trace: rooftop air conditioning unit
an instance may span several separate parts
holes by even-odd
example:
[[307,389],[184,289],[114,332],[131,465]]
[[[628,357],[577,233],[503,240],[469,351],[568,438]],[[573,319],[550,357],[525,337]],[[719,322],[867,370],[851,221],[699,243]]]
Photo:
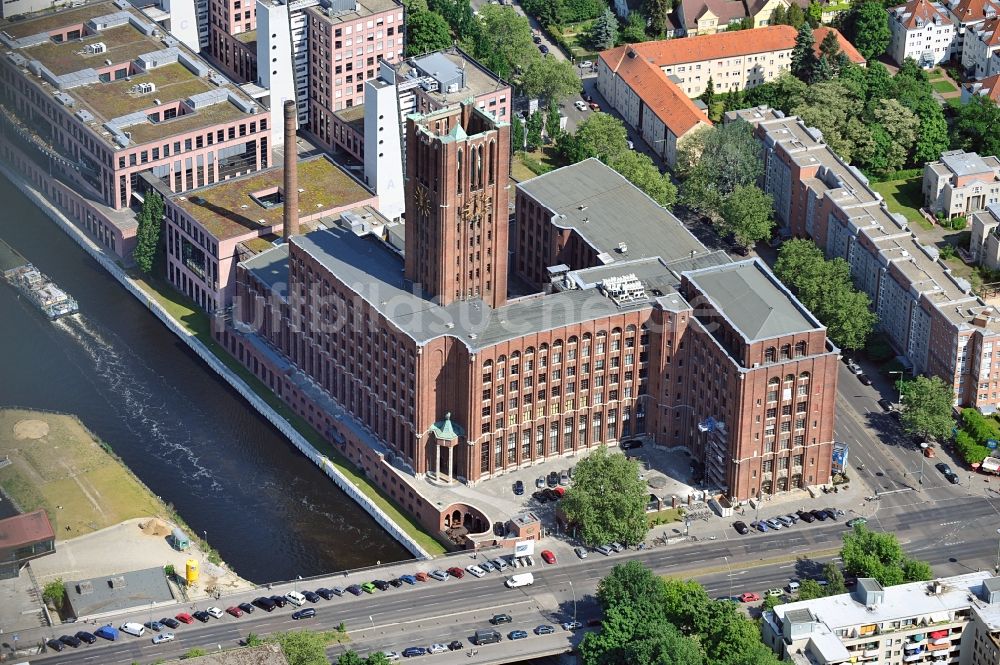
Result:
[[89,44],[85,46],[85,52],[89,54],[101,54],[107,52],[107,45],[103,42],[94,42],[96,43]]

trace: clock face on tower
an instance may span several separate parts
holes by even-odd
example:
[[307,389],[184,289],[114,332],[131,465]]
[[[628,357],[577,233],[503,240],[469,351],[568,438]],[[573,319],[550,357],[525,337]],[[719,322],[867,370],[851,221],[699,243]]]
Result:
[[462,217],[464,221],[468,221],[476,219],[485,214],[491,203],[491,196],[484,191],[480,191],[466,197],[465,205],[462,211]]
[[418,214],[426,218],[430,216],[430,198],[424,186],[418,184],[415,189],[415,204]]

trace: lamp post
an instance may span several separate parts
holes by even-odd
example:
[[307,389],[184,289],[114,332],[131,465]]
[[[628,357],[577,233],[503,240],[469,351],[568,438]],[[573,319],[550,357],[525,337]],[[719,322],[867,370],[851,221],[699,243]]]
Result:
[[[577,619],[577,602],[575,593],[575,589],[571,580],[569,580],[569,584],[573,597],[573,621],[575,622]],[[998,549],[998,561],[1000,561],[1000,549]],[[1000,529],[998,529],[998,533],[1000,533]]]
[[728,560],[728,556],[724,556],[724,560],[727,566],[728,571],[729,589],[729,597],[731,600],[733,596],[732,589],[732,585],[733,581],[732,576],[732,570],[730,564]]
[[[1000,538],[998,538],[997,562],[995,566],[995,574],[1000,574]],[[1000,536],[1000,529],[997,529],[998,536]]]
[[901,405],[902,401],[901,385],[904,372],[902,371],[890,371],[887,373],[890,377],[893,375],[899,375],[899,380],[894,384],[897,390],[898,400],[897,400]]

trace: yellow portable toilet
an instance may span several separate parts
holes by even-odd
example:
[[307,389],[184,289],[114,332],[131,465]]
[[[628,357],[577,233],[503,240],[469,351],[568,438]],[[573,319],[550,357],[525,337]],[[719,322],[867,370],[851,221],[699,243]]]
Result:
[[188,586],[194,585],[198,579],[198,562],[194,559],[188,559],[186,563],[186,582]]

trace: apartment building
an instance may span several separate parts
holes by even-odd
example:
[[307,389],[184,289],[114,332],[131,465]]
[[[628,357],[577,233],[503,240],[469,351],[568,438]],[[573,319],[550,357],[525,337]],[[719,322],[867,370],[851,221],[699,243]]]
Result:
[[207,52],[227,75],[240,82],[254,82],[257,77],[256,29],[256,0],[209,0],[209,35]]
[[966,665],[994,665],[998,663],[997,634],[1000,629],[1000,579],[986,572],[976,572],[925,582],[908,583],[884,588],[874,579],[862,578],[850,593],[779,605],[764,614],[762,625],[763,639],[780,657],[798,665],[841,665],[849,663],[872,662],[888,665],[902,665],[906,663],[952,663]]
[[[701,96],[711,78],[716,91],[727,92],[749,88],[774,79],[789,69],[797,32],[792,26],[779,25],[744,31],[695,36],[683,39],[625,45],[601,53],[598,60],[598,90],[669,166],[676,164],[677,143],[700,127],[711,124],[704,112],[691,99]],[[865,60],[849,42],[833,28],[820,28],[815,31],[817,45],[831,29],[837,36],[844,53],[855,63],[864,66]]]
[[1000,313],[977,297],[967,281],[955,276],[939,256],[935,247],[923,244],[909,229],[904,217],[890,213],[881,197],[872,190],[861,172],[845,162],[824,143],[820,133],[807,127],[801,120],[766,108],[744,110],[728,115],[751,121],[764,148],[765,169],[762,186],[774,197],[776,220],[783,235],[810,238],[830,257],[841,257],[849,263],[855,286],[869,295],[881,329],[911,371],[940,377],[954,388],[956,405],[974,407],[990,414],[1000,403],[1000,374],[992,363],[993,345],[1000,341]]
[[1000,15],[1000,0],[947,0],[946,6],[950,18],[956,27],[956,36],[955,53],[961,53],[961,66],[969,73],[975,73],[975,64],[972,54],[966,43],[971,31],[989,19]]
[[1000,225],[1000,204],[995,203],[988,206],[985,210],[974,213],[969,216],[971,234],[969,251],[975,262],[982,265],[991,270],[1000,270],[1000,234],[996,231]]
[[943,152],[940,161],[925,164],[922,188],[925,207],[935,214],[942,214],[949,218],[968,215],[985,209],[990,205],[1000,201],[1000,160],[995,156],[980,157],[977,153],[967,153],[961,150]]
[[971,102],[974,97],[981,96],[991,100],[995,103],[1000,104],[1000,74],[996,74],[977,81],[973,81],[963,84],[961,100],[963,104]]
[[923,67],[931,67],[951,59],[955,55],[959,53],[956,27],[941,4],[927,0],[912,0],[905,5],[889,9],[889,23],[891,38],[888,53],[895,62],[900,64],[909,57]]
[[1000,16],[993,15],[981,23],[967,29],[964,42],[963,63],[968,69],[970,75],[977,79],[983,79],[1000,73]]
[[682,35],[692,36],[725,32],[730,26],[749,20],[752,28],[756,28],[768,26],[774,10],[780,6],[787,9],[794,1],[805,11],[810,3],[806,0],[681,0],[676,10],[678,22],[683,31]]
[[3,127],[3,156],[7,162],[34,181],[67,215],[99,242],[120,255],[128,255],[134,242],[135,219],[128,209],[141,198],[147,173],[173,192],[184,192],[269,166],[268,113],[232,83],[209,68],[204,61],[122,0],[95,3],[2,25],[0,40],[7,51],[0,61],[0,123]]

